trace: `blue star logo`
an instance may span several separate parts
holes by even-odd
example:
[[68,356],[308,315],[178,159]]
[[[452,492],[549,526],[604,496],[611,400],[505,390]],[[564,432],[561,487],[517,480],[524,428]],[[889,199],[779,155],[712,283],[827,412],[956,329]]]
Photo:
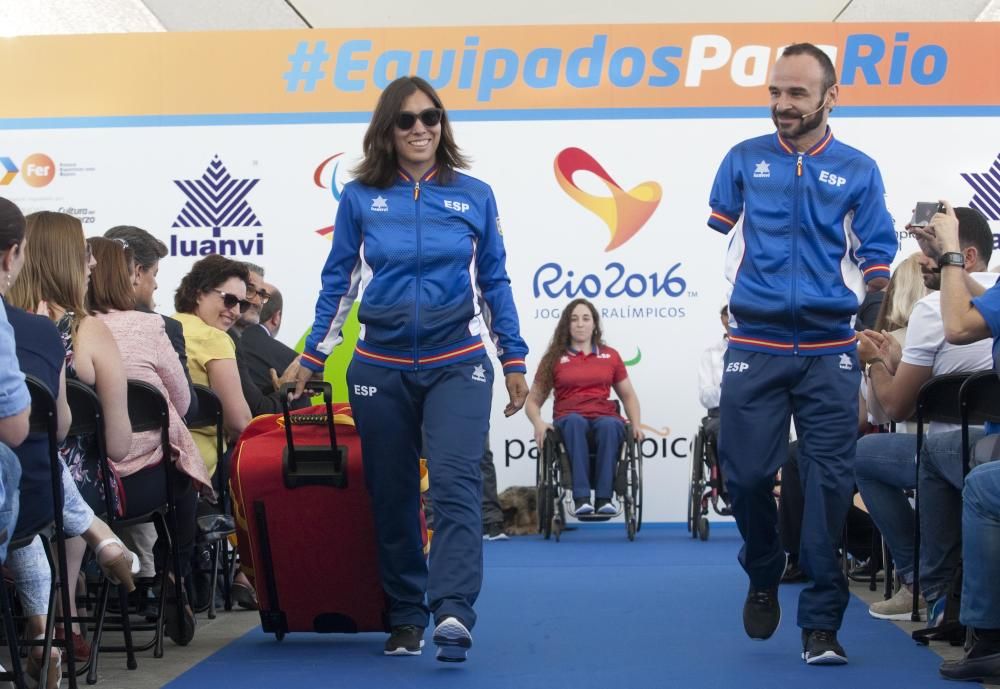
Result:
[[962,173],[962,178],[975,190],[975,194],[969,204],[973,208],[981,212],[992,221],[1000,221],[1000,153],[988,171],[980,173]]
[[237,179],[233,178],[217,154],[199,179],[174,181],[188,199],[172,227],[212,227],[214,237],[219,237],[221,227],[260,227],[261,223],[246,200],[247,195],[258,183],[259,179]]

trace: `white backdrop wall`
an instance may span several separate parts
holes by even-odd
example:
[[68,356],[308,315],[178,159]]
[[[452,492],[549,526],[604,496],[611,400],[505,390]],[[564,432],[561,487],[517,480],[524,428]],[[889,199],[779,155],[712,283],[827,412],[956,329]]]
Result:
[[[603,314],[606,339],[634,364],[628,369],[641,399],[647,438],[641,448],[645,458],[646,520],[683,520],[689,475],[689,441],[703,412],[697,398],[697,364],[700,353],[721,335],[717,312],[727,296],[721,265],[727,239],[706,227],[708,191],[718,164],[733,143],[773,130],[765,109],[734,118],[738,111],[693,111],[689,117],[667,112],[647,117],[574,110],[572,116],[455,114],[457,142],[474,158],[473,174],[492,184],[499,203],[511,277],[524,335],[532,350],[528,360],[529,378],[549,339],[561,307],[576,295],[591,296]],[[228,239],[227,254],[264,265],[268,280],[285,294],[285,322],[279,338],[293,346],[310,326],[320,270],[330,246],[329,236],[316,231],[332,224],[337,202],[331,190],[341,188],[359,154],[366,121],[246,124],[246,120],[197,120],[180,127],[176,118],[134,126],[126,120],[71,118],[54,123],[29,117],[0,129],[0,161],[9,171],[0,193],[18,202],[26,212],[42,209],[62,210],[80,217],[89,236],[121,223],[142,226],[176,249]],[[886,200],[900,233],[902,258],[917,247],[902,229],[915,201],[945,198],[966,206],[977,192],[961,174],[988,172],[1000,154],[1000,113],[995,79],[983,107],[950,116],[907,116],[907,110],[854,109],[832,119],[835,136],[871,155],[880,164],[887,188]],[[626,243],[608,252],[609,226],[562,190],[553,171],[555,158],[568,147],[585,150],[624,190],[655,181],[663,196],[649,220]],[[244,197],[259,225],[212,227],[174,227],[189,200],[176,181],[199,179],[216,157],[233,178],[258,180]],[[500,487],[533,484],[535,446],[524,414],[504,419],[505,391],[497,384],[491,438]],[[196,257],[176,255],[162,261],[157,299],[163,313],[172,313],[173,290]],[[595,197],[609,197],[607,187],[587,172],[572,176],[576,186]],[[37,165],[47,157],[55,165],[51,180],[41,187]],[[761,86],[753,97],[764,103],[767,93]]]

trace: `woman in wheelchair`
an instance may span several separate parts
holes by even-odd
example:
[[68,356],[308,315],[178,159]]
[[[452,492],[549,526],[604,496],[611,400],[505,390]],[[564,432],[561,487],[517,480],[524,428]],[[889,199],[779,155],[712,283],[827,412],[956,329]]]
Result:
[[[553,424],[558,428],[571,462],[575,516],[592,514],[613,515],[617,512],[612,502],[615,464],[625,432],[625,423],[609,395],[612,387],[620,399],[637,441],[643,439],[639,402],[619,353],[604,343],[597,309],[587,299],[575,299],[563,311],[552,338],[538,368],[525,407],[528,418],[533,424],[536,443],[541,451],[546,432],[554,428],[541,418],[541,407],[554,391]],[[596,446],[595,487],[590,483],[588,435]],[[595,502],[591,501],[591,489],[595,489]]]

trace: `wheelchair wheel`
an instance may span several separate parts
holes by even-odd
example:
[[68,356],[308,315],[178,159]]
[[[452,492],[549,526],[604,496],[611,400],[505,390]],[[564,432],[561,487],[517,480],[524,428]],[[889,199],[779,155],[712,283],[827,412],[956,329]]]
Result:
[[697,531],[698,538],[702,541],[706,541],[709,539],[710,529],[710,524],[707,518],[703,516],[699,519]]
[[691,458],[691,481],[688,496],[688,512],[687,519],[688,529],[692,539],[698,538],[699,534],[700,521],[704,512],[702,505],[705,487],[705,458],[706,446],[704,429],[699,428],[692,445]]
[[538,515],[539,531],[547,541],[551,536],[553,519],[555,493],[553,475],[554,451],[554,441],[547,433],[537,462],[536,479],[537,483],[536,494],[536,504]]
[[641,504],[642,496],[642,480],[641,459],[636,451],[637,447],[630,424],[626,428],[627,438],[625,444],[625,454],[621,461],[624,462],[624,476],[625,480],[621,496],[624,504],[624,514],[628,539],[633,541],[636,533],[641,529],[642,508]]
[[641,531],[643,510],[643,473],[642,466],[643,464],[641,455],[634,458],[636,463],[635,474],[635,521],[636,523],[635,528],[636,532]]

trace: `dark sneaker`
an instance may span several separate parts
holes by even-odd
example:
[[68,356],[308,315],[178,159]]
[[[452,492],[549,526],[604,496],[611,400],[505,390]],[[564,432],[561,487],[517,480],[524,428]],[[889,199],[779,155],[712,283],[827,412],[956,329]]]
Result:
[[575,508],[574,515],[581,516],[589,515],[594,513],[594,508],[588,498],[578,498],[574,500],[574,506]]
[[803,649],[802,657],[808,665],[842,665],[848,662],[846,653],[838,641],[836,631],[826,630],[809,630],[803,629],[802,634]]
[[950,680],[965,681],[974,681],[992,684],[1000,683],[1000,655],[995,644],[985,645],[981,640],[977,640],[969,651],[962,659],[944,662],[939,669],[942,676]]
[[406,655],[412,656],[421,655],[421,649],[424,644],[423,636],[424,628],[414,625],[400,625],[392,628],[391,633],[385,644],[384,654],[393,656]]
[[503,527],[502,523],[491,523],[484,525],[483,531],[483,540],[493,541],[502,540],[507,540],[508,538],[507,534],[503,531]]
[[872,562],[872,557],[855,564],[850,570],[849,574],[849,578],[854,579],[859,579],[868,580],[871,576],[872,566],[876,567],[876,581],[880,582],[884,581],[884,574],[883,569]]
[[618,512],[609,498],[598,498],[596,501],[595,506],[597,514],[606,515],[614,515]]
[[770,638],[780,623],[781,613],[777,595],[777,587],[762,589],[755,589],[751,584],[745,603],[743,611],[743,620],[745,631],[750,638],[762,640]]
[[472,644],[472,638],[470,632],[461,621],[454,617],[445,617],[436,627],[433,634],[433,641],[438,647],[436,659],[443,662],[464,662],[467,658],[467,652]]

